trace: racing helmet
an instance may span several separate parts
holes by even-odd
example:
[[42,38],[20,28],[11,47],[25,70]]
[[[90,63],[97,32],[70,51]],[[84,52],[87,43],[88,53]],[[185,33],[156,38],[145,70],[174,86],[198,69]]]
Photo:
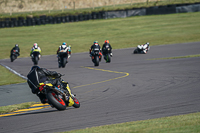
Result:
[[98,45],[98,41],[94,41],[94,45],[96,42]]
[[15,47],[18,47],[20,45],[16,44],[15,43]]
[[41,67],[37,66],[33,66],[31,69],[31,70],[35,69],[39,69]]
[[146,42],[147,45],[149,45],[149,42]]
[[109,40],[105,40],[105,43],[109,43]]
[[38,46],[38,44],[36,43],[34,43],[33,46]]
[[66,42],[63,42],[62,45],[66,45]]

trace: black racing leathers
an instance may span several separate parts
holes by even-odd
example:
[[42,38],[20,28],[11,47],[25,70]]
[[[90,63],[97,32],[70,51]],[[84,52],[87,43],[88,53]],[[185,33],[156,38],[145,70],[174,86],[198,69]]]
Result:
[[110,48],[110,52],[112,53],[112,48],[110,44],[108,43],[104,43],[102,47],[102,54],[105,55],[107,53],[105,53],[107,48]]
[[18,54],[19,57],[20,53],[20,48],[16,46],[12,48],[10,52],[12,53],[9,55],[12,55],[13,50],[17,50],[19,52],[15,52]]
[[[32,90],[32,93],[36,94],[39,90],[38,87],[39,83],[41,83],[47,81],[51,81],[52,85],[56,85],[58,80],[61,76],[62,75],[54,71],[50,71],[44,68],[35,68],[31,70],[27,76],[28,78],[27,83],[28,81],[29,86]],[[54,78],[56,79],[52,79],[52,77]]]
[[101,46],[98,44],[93,44],[90,49],[90,52],[96,49],[98,49],[101,53]]
[[[46,96],[43,94],[39,92],[39,88],[38,87],[39,83],[46,82],[44,81],[49,81],[52,85],[57,86],[59,81],[60,81],[61,74],[58,73],[54,71],[50,71],[44,68],[42,68],[36,67],[31,70],[27,76],[28,77],[27,82],[32,91],[32,93],[37,95],[40,99],[41,103],[46,103]],[[51,78],[53,77],[54,79]]]

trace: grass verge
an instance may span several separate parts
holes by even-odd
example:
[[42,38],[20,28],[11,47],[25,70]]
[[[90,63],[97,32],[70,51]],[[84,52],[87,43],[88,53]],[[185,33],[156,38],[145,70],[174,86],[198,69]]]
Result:
[[0,82],[0,86],[3,85],[14,84],[19,83],[23,83],[27,81],[18,76],[14,74],[2,66],[0,64],[0,77],[4,77],[2,78],[1,78]]
[[11,112],[16,111],[20,109],[24,109],[28,108],[34,104],[36,104],[36,102],[28,102],[26,103],[18,104],[5,106],[1,106],[0,109],[0,114],[3,114]]
[[184,56],[172,57],[160,58],[148,59],[149,60],[163,60],[170,59],[174,59],[187,58],[200,57],[200,54],[196,54],[198,55],[190,55]]
[[67,132],[61,132],[64,133],[172,133],[170,132],[177,133],[196,133],[200,132],[200,113],[191,113],[191,114],[175,116],[161,118],[155,119],[146,120],[129,122],[118,124],[108,125],[95,127],[78,130],[69,131]]

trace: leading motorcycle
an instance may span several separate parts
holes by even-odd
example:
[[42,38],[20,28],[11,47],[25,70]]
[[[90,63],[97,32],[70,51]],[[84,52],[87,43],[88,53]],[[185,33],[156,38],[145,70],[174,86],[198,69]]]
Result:
[[15,59],[17,59],[17,58],[19,55],[18,50],[14,50],[11,52],[10,59],[12,63]]
[[60,85],[56,86],[53,86],[52,83],[47,82],[45,81],[44,83],[40,83],[39,85],[39,89],[41,93],[45,94],[46,98],[48,99],[48,103],[53,107],[54,107],[58,110],[61,111],[66,109],[66,107],[70,107],[73,106],[74,108],[78,108],[80,107],[80,103],[76,97],[71,92],[68,82],[66,82],[62,81]]
[[139,45],[137,47],[133,52],[133,54],[145,54],[149,51],[150,47],[149,45],[146,49],[145,47],[145,49]]

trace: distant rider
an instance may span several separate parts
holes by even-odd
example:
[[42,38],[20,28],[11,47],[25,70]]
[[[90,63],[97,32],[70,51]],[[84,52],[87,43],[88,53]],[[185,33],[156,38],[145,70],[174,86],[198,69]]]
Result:
[[98,43],[98,41],[94,41],[93,46],[92,44],[90,50],[89,54],[90,52],[90,57],[92,57],[94,53],[94,49],[98,49],[99,51],[100,56],[101,56],[100,60],[101,62],[102,55],[101,51],[101,47]]
[[106,49],[109,48],[110,48],[110,53],[111,51],[110,55],[112,58],[112,48],[109,42],[109,40],[105,40],[105,41],[102,48],[102,53],[104,57],[106,53]]
[[143,52],[146,54],[149,49],[150,49],[149,42],[146,43],[142,45],[138,45],[138,49],[139,47],[142,51],[143,49]]
[[10,52],[12,53],[10,54],[11,56],[13,51],[16,52],[17,55],[20,56],[20,49],[18,44],[15,44],[15,45],[11,50]]
[[69,47],[67,47],[67,43],[65,42],[63,42],[61,46],[60,45],[57,51],[57,54],[60,54],[58,53],[62,51],[68,53],[69,55]]
[[33,57],[33,54],[31,53],[35,52],[39,52],[39,59],[41,56],[41,50],[37,43],[34,43],[30,53],[30,56]]
[[[60,45],[57,51],[57,53],[59,68],[61,67],[60,61],[61,63],[60,57],[62,53],[63,56],[67,56],[65,57],[66,59],[69,58],[69,47],[67,47],[67,43],[65,42],[63,42],[61,46]],[[67,63],[68,63],[67,59],[66,62]]]
[[[33,66],[30,71],[28,75],[27,76],[27,82],[32,91],[32,93],[37,95],[40,99],[41,103],[46,103],[48,102],[46,96],[44,94],[40,93],[39,86],[38,88],[39,83],[44,83],[46,81],[50,82],[53,86],[55,86],[59,87],[59,84],[61,87],[61,83],[65,85],[67,85],[67,82],[66,82],[60,78],[61,76],[61,74],[56,72],[57,71],[50,71],[44,68],[40,68],[39,66]],[[62,88],[68,93],[67,89],[65,88],[66,86]]]
[[71,56],[71,45],[69,45],[68,48],[68,54],[69,52],[68,57],[69,59]]

